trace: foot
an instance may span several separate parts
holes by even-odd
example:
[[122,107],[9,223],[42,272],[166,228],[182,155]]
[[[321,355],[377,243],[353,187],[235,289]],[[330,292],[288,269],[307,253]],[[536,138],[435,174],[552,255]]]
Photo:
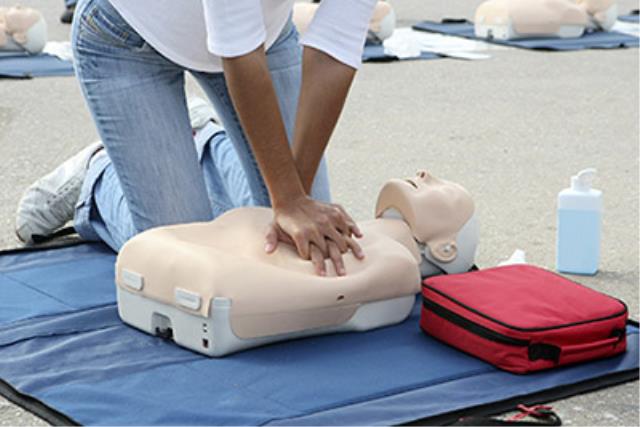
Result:
[[59,166],[54,170],[34,183],[25,191],[18,205],[16,221],[16,233],[19,239],[25,243],[33,243],[33,235],[48,236],[73,218],[75,206],[78,200],[83,182],[91,157],[103,147],[99,141],[85,148]]
[[72,22],[75,9],[75,5],[65,7],[65,11],[63,13],[60,18],[60,22],[65,24],[69,24]]

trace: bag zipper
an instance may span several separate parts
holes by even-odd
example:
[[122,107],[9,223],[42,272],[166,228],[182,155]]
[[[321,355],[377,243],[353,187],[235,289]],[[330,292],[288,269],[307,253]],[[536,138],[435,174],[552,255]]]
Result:
[[527,347],[531,344],[529,340],[513,338],[499,333],[475,323],[440,305],[428,299],[423,299],[423,306],[434,314],[468,331],[485,339],[502,344],[523,347]]
[[[525,328],[519,327],[505,323],[475,309],[470,307],[447,294],[425,283],[421,286],[430,290],[471,312],[487,319],[495,323],[510,329],[521,332],[539,332],[558,329],[609,320],[622,316],[628,313],[627,305],[621,300],[602,294],[607,297],[612,298],[619,302],[624,307],[620,312],[604,317],[593,319],[547,327]],[[574,283],[584,287],[585,286],[573,281]]]

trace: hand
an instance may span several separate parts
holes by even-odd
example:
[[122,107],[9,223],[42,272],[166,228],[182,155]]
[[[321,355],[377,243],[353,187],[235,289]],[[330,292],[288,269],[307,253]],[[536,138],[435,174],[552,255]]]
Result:
[[330,258],[335,266],[336,271],[340,276],[346,273],[341,255],[350,249],[359,260],[365,257],[361,248],[352,236],[362,237],[362,233],[351,217],[338,205],[318,202],[305,196],[287,204],[274,207],[274,220],[267,232],[265,250],[268,254],[274,252],[279,242],[288,243],[295,246],[299,255],[303,258],[313,262],[317,274],[322,275],[326,274],[324,259]]

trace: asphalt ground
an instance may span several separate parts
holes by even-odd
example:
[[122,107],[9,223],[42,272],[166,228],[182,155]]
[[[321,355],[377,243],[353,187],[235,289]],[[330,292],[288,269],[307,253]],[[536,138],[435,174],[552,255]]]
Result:
[[[371,219],[378,188],[389,178],[408,176],[423,168],[442,178],[462,183],[474,196],[481,224],[481,241],[476,263],[482,267],[492,266],[518,248],[525,250],[530,263],[553,269],[555,249],[555,204],[557,192],[568,186],[571,175],[588,166],[599,169],[595,186],[604,192],[604,207],[601,270],[596,276],[575,278],[586,285],[625,300],[634,319],[640,317],[638,298],[638,188],[639,112],[638,49],[598,50],[571,52],[539,52],[514,49],[491,50],[492,58],[481,62],[446,59],[363,65],[358,74],[340,122],[328,150],[333,196],[357,219]],[[74,77],[0,81],[0,249],[18,246],[13,232],[16,203],[28,185],[98,137]],[[638,381],[551,403],[567,425],[639,425]],[[479,0],[457,2],[405,0],[392,2],[397,12],[399,26],[442,17],[472,17]],[[39,8],[48,20],[50,40],[68,40],[69,27],[58,23],[63,1],[25,0],[21,3]],[[0,425],[42,425],[47,423],[0,398]],[[639,7],[635,1],[620,0],[620,13]],[[192,80],[186,85],[189,93],[201,93]],[[0,6],[10,5],[14,1],[0,0]]]

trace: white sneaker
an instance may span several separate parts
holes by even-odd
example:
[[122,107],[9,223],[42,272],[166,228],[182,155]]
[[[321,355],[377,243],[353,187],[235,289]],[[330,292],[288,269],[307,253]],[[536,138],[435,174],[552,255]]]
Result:
[[213,121],[215,123],[220,124],[220,120],[215,110],[211,104],[203,99],[198,97],[192,97],[187,100],[190,120],[192,129],[198,130],[204,127],[209,121]]
[[24,193],[18,205],[16,221],[16,233],[19,239],[26,243],[33,243],[33,235],[45,236],[49,235],[73,218],[75,206],[78,200],[83,182],[92,156],[103,147],[101,142],[95,142],[64,162],[54,170],[31,185]]

